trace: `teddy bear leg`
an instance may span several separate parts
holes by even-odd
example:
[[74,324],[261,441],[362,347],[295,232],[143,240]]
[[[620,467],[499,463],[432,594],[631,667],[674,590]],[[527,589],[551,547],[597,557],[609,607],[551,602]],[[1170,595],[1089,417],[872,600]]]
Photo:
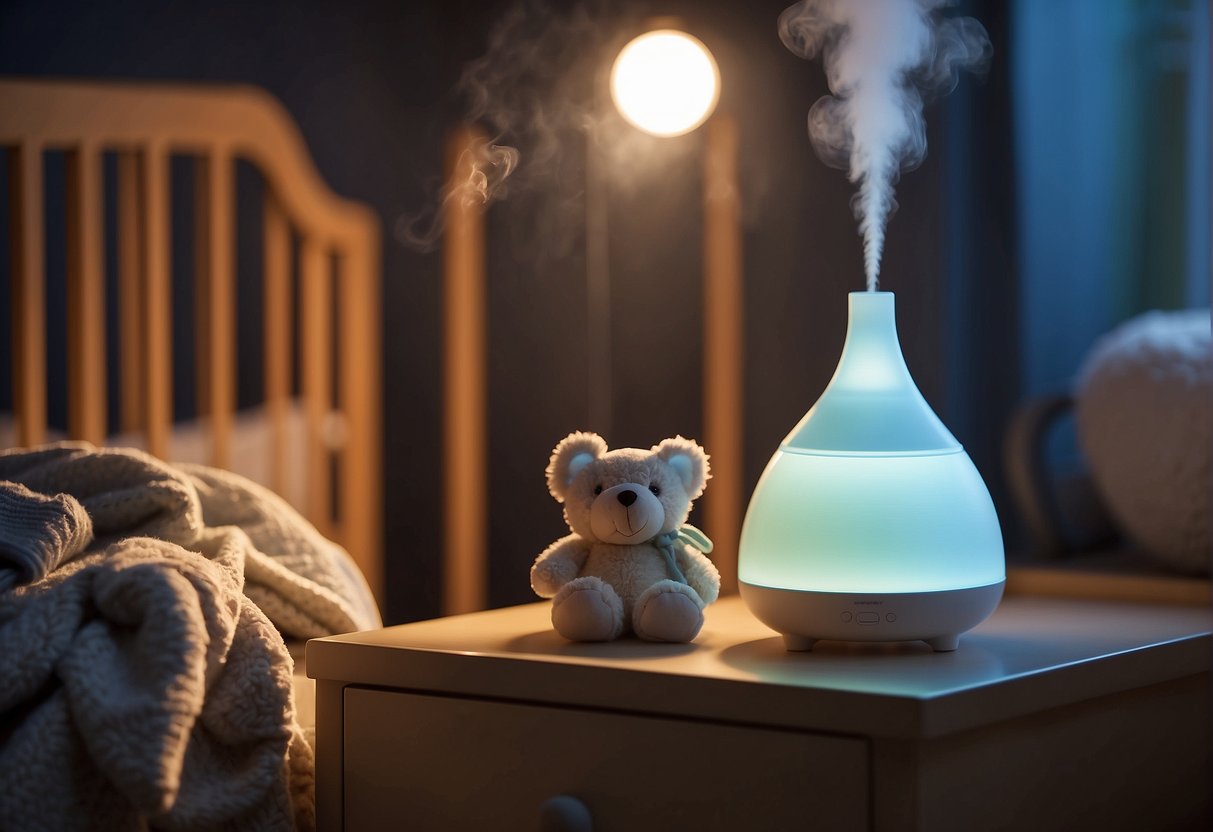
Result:
[[586,576],[569,581],[553,598],[552,621],[554,628],[564,637],[573,641],[608,641],[619,637],[623,628],[623,605],[621,599],[612,587],[596,577]]
[[638,637],[651,641],[678,642],[689,642],[697,635],[704,621],[702,600],[692,588],[684,584],[670,580],[663,580],[648,588],[637,600],[634,606],[632,620],[634,631]]

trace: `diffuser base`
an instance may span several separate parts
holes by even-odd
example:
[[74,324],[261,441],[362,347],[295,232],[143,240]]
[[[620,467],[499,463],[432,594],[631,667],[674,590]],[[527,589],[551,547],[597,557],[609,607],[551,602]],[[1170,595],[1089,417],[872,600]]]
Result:
[[851,593],[792,590],[766,587],[739,582],[740,594],[752,613],[765,624],[783,635],[786,648],[792,651],[811,651],[816,641],[824,639],[851,641],[924,641],[937,652],[956,650],[960,635],[985,620],[996,608],[1003,593],[1005,581],[988,585],[954,590],[907,593]]

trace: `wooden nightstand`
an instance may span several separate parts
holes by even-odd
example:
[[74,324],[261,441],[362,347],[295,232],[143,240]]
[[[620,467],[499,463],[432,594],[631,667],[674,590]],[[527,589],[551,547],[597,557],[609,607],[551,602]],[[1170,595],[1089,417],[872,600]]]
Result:
[[964,637],[957,653],[936,654],[919,644],[862,646],[823,641],[812,654],[792,654],[732,596],[709,608],[705,629],[691,646],[629,642],[571,645],[551,631],[548,604],[542,603],[311,641],[307,651],[308,674],[317,680],[318,809],[321,829],[538,830],[542,804],[554,795],[572,795],[587,807],[596,831],[656,829],[1041,830],[1210,829],[1210,676],[1213,618],[1206,608],[1011,596],[987,622]]

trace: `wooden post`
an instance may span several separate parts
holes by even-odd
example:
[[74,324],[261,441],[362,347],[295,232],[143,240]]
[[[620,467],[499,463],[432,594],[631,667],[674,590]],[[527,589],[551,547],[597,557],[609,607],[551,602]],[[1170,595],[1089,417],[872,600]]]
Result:
[[486,138],[470,125],[454,131],[448,142],[446,157],[448,195],[443,208],[445,215],[444,254],[444,563],[442,613],[454,614],[483,609],[487,601],[487,470],[485,262],[483,206],[474,195],[459,191],[474,175],[474,148]]
[[100,150],[90,143],[71,150],[67,157],[67,219],[68,417],[69,436],[99,445],[106,439],[106,394],[105,293],[102,248],[102,179]]
[[143,222],[140,204],[142,190],[139,158],[136,152],[127,150],[118,153],[117,176],[117,209],[118,303],[120,425],[123,432],[132,432],[144,426],[145,394],[142,358],[145,348],[143,319],[145,314],[145,300],[143,288],[142,255]]
[[742,427],[743,385],[743,334],[742,249],[737,168],[738,132],[734,119],[720,112],[707,123],[704,180],[704,441],[711,458],[712,482],[704,497],[705,527],[716,546],[712,557],[721,574],[722,592],[736,592],[738,550],[742,519],[743,431]]
[[234,418],[236,385],[235,372],[235,260],[233,234],[235,212],[234,189],[234,165],[227,150],[219,148],[196,161],[195,194],[197,234],[195,239],[197,271],[196,278],[198,325],[196,338],[199,398],[199,414],[206,413],[209,419],[211,449],[210,464],[221,469],[230,466],[231,438]]
[[142,275],[144,282],[144,351],[142,358],[145,388],[145,427],[148,452],[162,459],[168,459],[172,418],[171,269],[169,210],[170,202],[169,154],[164,146],[152,142],[142,153],[140,208],[143,212]]
[[41,443],[45,440],[46,420],[45,270],[44,255],[42,148],[35,143],[27,142],[10,150],[9,159],[12,278],[13,372],[14,407],[18,422],[17,444],[27,447]]
[[339,317],[340,335],[339,373],[341,406],[349,425],[362,426],[359,430],[347,432],[341,460],[339,504],[342,541],[360,568],[381,607],[385,602],[385,571],[382,552],[382,459],[377,450],[381,445],[381,399],[382,377],[380,351],[380,291],[377,277],[380,273],[380,245],[378,233],[368,233],[366,243],[349,251],[342,259],[340,269]]
[[330,448],[326,429],[332,412],[332,276],[329,249],[313,234],[304,237],[300,247],[300,329],[306,336],[301,341],[301,383],[305,412],[306,438],[305,466],[307,487],[306,514],[318,531],[327,536],[332,536],[332,497],[330,471]]
[[609,247],[609,205],[608,180],[603,169],[602,151],[596,146],[594,129],[586,132],[585,193],[585,253],[587,313],[586,335],[588,391],[588,428],[610,439],[613,423],[613,354],[611,334],[611,281]]
[[292,334],[291,234],[287,219],[277,199],[267,184],[263,207],[264,259],[264,372],[266,412],[271,425],[270,464],[270,486],[280,495],[288,492],[288,451],[287,420],[289,400],[291,395]]

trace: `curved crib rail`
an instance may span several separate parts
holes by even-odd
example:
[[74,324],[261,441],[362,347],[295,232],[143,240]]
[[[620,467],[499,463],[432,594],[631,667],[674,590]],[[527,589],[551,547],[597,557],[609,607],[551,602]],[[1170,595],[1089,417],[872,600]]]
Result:
[[[236,332],[234,271],[235,159],[248,160],[265,178],[265,402],[271,429],[271,486],[282,492],[287,472],[286,420],[291,389],[292,325],[300,326],[300,375],[306,427],[307,516],[323,532],[342,542],[359,564],[378,597],[382,598],[380,437],[379,222],[369,207],[335,196],[322,181],[289,114],[272,96],[254,87],[127,84],[71,81],[1,80],[0,85],[0,145],[8,151],[12,258],[14,403],[20,445],[40,444],[46,433],[46,385],[43,151],[59,150],[67,153],[68,403],[70,436],[101,443],[107,434],[106,416],[102,153],[117,152],[117,225],[122,415],[124,427],[142,429],[151,453],[164,457],[172,424],[169,154],[195,157],[197,371],[201,408],[208,418],[212,464],[227,466],[235,405]],[[292,321],[291,233],[298,236],[299,321]],[[338,336],[331,325],[335,306]]]

